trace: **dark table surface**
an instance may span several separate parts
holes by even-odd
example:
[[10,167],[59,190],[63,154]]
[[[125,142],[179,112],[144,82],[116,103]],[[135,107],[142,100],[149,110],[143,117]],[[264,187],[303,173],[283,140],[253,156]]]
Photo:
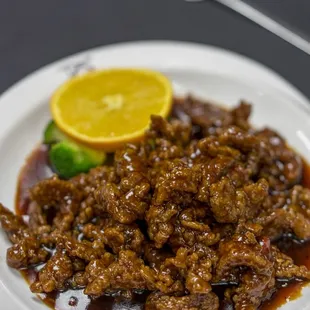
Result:
[[[155,39],[169,39],[204,43],[222,47],[250,57],[270,67],[285,77],[310,98],[310,84],[309,80],[310,64],[310,57],[284,41],[237,14],[210,0],[200,3],[191,3],[180,0],[57,0],[50,1],[34,0],[1,0],[0,9],[0,93],[17,81],[38,68],[60,58],[92,47],[124,41]],[[245,0],[310,37],[310,0]]]

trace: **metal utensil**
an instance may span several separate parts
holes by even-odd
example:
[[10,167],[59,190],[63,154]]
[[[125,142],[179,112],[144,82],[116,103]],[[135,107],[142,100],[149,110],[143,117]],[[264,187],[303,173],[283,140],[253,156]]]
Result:
[[[251,6],[240,0],[213,0],[231,9],[240,14],[264,28],[269,31],[286,41],[297,48],[310,55],[310,40],[288,28],[256,9]],[[185,0],[191,2],[196,2],[203,1],[205,0]]]

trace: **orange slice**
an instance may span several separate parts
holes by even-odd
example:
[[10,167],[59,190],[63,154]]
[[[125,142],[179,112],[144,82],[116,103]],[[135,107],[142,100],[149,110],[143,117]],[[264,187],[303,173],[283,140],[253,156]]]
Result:
[[172,89],[171,84],[167,78],[162,74],[156,71],[140,69],[109,69],[111,70],[93,71],[81,76],[75,77],[62,85],[54,94],[51,100],[50,105],[53,118],[60,129],[65,133],[74,139],[95,148],[99,148],[109,151],[113,151],[125,143],[136,141],[142,138],[150,123],[150,115],[154,114],[166,117],[170,110],[172,103]]

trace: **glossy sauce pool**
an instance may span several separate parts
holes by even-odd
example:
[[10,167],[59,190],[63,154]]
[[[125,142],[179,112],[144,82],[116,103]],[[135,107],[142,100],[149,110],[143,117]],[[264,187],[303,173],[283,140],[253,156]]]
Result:
[[[110,309],[117,310],[123,310],[128,309],[137,310],[142,309],[147,296],[147,292],[137,292],[134,296],[133,300],[130,301],[122,299],[118,296],[103,296],[95,300],[91,300],[88,296],[83,294],[83,290],[67,290],[69,291],[47,294],[40,294],[39,297],[49,306],[53,309],[60,310],[106,310]],[[27,215],[29,202],[28,195],[28,188],[32,186],[40,180],[50,177],[52,175],[52,171],[48,163],[48,150],[46,146],[42,145],[35,149],[27,160],[25,165],[21,171],[18,183],[16,199],[16,213],[22,215]],[[260,308],[260,310],[273,310],[278,308],[282,305],[291,300],[298,298],[301,294],[301,290],[308,282],[296,282],[292,283],[284,282],[278,288],[270,300],[266,300]],[[310,270],[310,242],[299,243],[297,242],[291,242],[285,245],[285,252],[291,256],[297,265],[306,265]],[[302,184],[306,187],[310,188],[310,166],[305,163]],[[22,271],[22,274],[28,282],[32,283],[36,278],[38,272],[34,269]],[[231,310],[231,307],[226,308]]]

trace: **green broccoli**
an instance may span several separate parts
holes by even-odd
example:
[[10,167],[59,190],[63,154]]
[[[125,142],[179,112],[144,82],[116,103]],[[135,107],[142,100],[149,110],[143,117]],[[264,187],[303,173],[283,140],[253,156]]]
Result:
[[90,169],[100,165],[105,161],[106,157],[105,153],[87,148],[70,141],[65,140],[57,143],[52,146],[49,152],[49,158],[51,163],[53,167],[60,177],[68,179],[80,173],[84,172],[88,172]]
[[57,126],[55,122],[52,120],[51,120],[46,127],[44,131],[44,137],[43,142],[46,144],[54,144],[54,143],[69,139]]
[[64,134],[57,126],[53,120],[47,126],[44,132],[44,138],[43,142],[50,145],[49,155],[49,159],[52,166],[60,177],[68,179],[80,173],[87,172],[92,168],[101,165],[106,160],[106,155],[103,151],[95,150],[77,143]]

